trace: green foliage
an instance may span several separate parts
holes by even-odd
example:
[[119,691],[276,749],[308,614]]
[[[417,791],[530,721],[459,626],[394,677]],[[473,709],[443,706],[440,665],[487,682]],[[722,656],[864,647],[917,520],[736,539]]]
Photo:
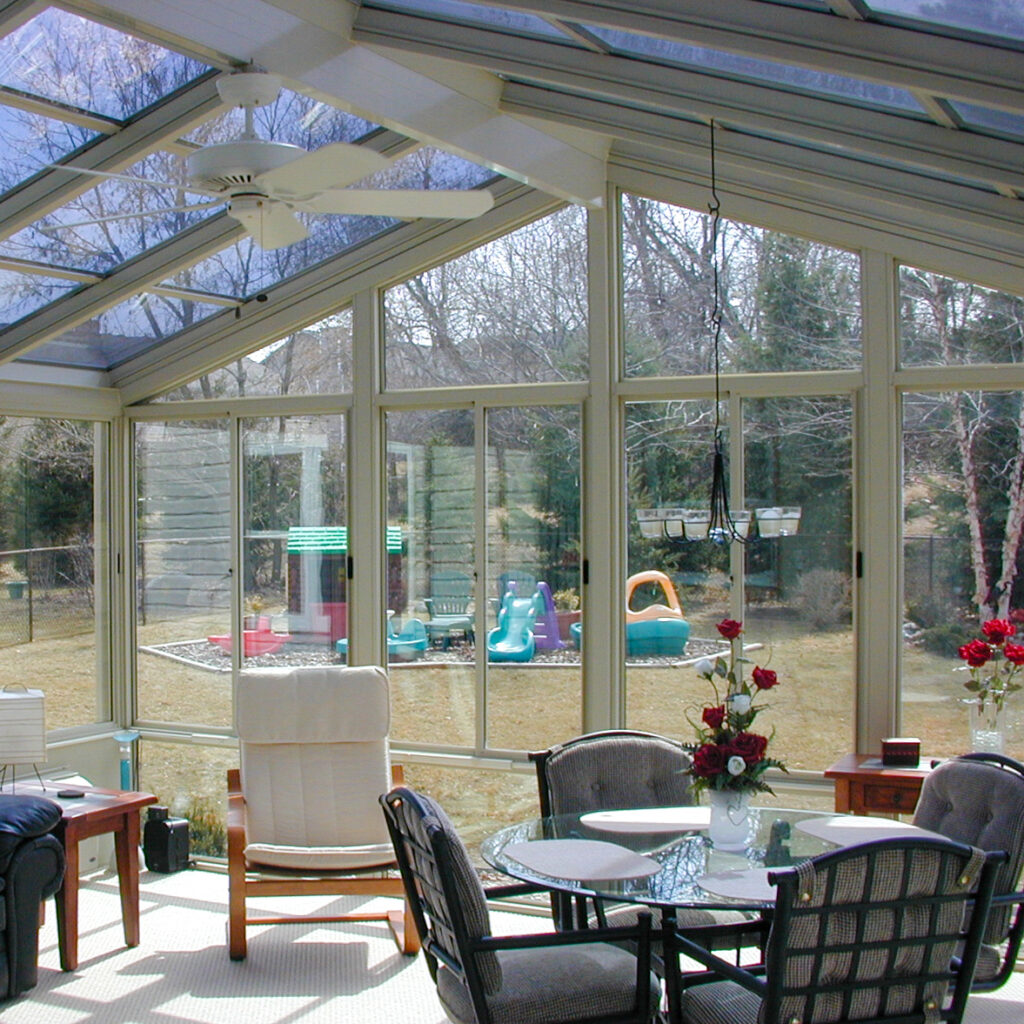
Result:
[[191,854],[225,858],[227,850],[227,837],[223,809],[209,798],[192,797],[183,815],[189,821],[189,842]]
[[29,421],[7,420],[0,439],[5,450],[1,465],[0,497],[6,512],[2,522],[3,536],[0,542],[6,547],[42,547],[68,543],[74,538],[91,537],[93,524],[93,426],[88,422],[38,419]]
[[969,627],[960,622],[951,622],[943,625],[937,625],[923,629],[919,636],[919,641],[922,647],[929,652],[944,657],[951,658],[956,657],[960,647],[968,642],[973,635]]

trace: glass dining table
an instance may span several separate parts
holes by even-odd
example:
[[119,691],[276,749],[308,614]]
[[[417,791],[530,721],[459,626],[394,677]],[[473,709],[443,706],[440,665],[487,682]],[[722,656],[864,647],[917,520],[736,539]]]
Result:
[[[603,811],[538,818],[502,828],[481,844],[482,858],[497,871],[551,891],[575,897],[648,905],[657,911],[654,924],[665,940],[675,933],[677,909],[686,908],[762,911],[774,905],[774,887],[768,883],[769,871],[788,867],[838,847],[866,841],[922,832],[896,820],[765,806],[752,808],[746,847],[738,851],[716,849],[708,835],[709,807],[684,807]],[[670,1021],[677,1019],[674,1006],[680,979],[674,956],[665,956]]]

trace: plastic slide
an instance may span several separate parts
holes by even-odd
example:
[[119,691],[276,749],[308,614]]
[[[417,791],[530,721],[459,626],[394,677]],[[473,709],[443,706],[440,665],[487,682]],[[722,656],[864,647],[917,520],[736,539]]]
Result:
[[534,597],[537,613],[534,629],[534,638],[537,649],[548,649],[557,650],[566,646],[560,635],[556,610],[549,585],[543,581],[539,581],[536,586]]
[[488,660],[498,662],[504,661],[527,662],[533,658],[536,648],[533,629],[536,617],[536,605],[533,597],[518,597],[509,590],[503,598],[498,617],[498,625],[487,634]]

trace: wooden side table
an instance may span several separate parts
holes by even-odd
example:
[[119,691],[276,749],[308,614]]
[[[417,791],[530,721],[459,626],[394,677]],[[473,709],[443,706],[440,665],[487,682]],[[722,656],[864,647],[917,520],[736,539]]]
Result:
[[883,767],[879,756],[860,754],[847,754],[823,773],[824,777],[835,780],[835,811],[844,813],[849,812],[865,815],[884,813],[912,813],[915,809],[923,782],[930,770],[930,759],[922,758],[918,768]]
[[62,808],[62,818],[56,833],[64,848],[66,863],[64,881],[55,898],[61,970],[70,971],[78,966],[78,924],[79,844],[82,839],[113,832],[125,940],[128,947],[138,946],[140,929],[139,890],[139,873],[140,811],[147,805],[156,803],[158,797],[147,793],[68,785],[68,789],[81,791],[83,796],[74,798],[59,798],[56,793],[64,787],[58,782],[48,783],[47,787],[19,782],[16,791],[50,798]]

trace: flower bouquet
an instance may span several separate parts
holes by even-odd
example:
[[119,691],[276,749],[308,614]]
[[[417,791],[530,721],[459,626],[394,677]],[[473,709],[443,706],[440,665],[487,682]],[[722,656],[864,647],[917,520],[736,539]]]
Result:
[[763,777],[768,768],[786,769],[782,761],[765,756],[771,737],[749,731],[762,706],[756,702],[762,694],[779,684],[775,671],[756,666],[751,673],[751,686],[743,678],[738,668],[749,661],[739,653],[742,624],[736,620],[726,619],[716,625],[720,635],[731,643],[728,662],[721,656],[703,659],[695,664],[696,671],[712,685],[715,703],[703,706],[700,725],[693,722],[697,737],[696,743],[690,744],[692,789],[695,793],[725,791],[747,793],[772,791]]
[[1016,634],[1016,626],[1008,620],[993,619],[983,623],[981,628],[985,639],[974,639],[958,649],[959,657],[967,663],[959,668],[969,670],[969,678],[963,685],[973,696],[980,708],[991,701],[1000,712],[1008,695],[1022,688],[1022,683],[1016,680],[1024,663],[1024,645],[1011,642],[1009,638]]
[[969,730],[972,750],[1003,753],[1004,735],[1003,712],[1007,696],[1023,687],[1018,677],[1024,664],[1024,645],[1014,643],[1009,639],[1016,634],[1016,626],[1011,620],[993,619],[982,624],[983,639],[975,639],[960,647],[958,654],[967,663],[958,670],[970,672],[964,687],[972,696],[963,699],[969,708],[970,718]]

